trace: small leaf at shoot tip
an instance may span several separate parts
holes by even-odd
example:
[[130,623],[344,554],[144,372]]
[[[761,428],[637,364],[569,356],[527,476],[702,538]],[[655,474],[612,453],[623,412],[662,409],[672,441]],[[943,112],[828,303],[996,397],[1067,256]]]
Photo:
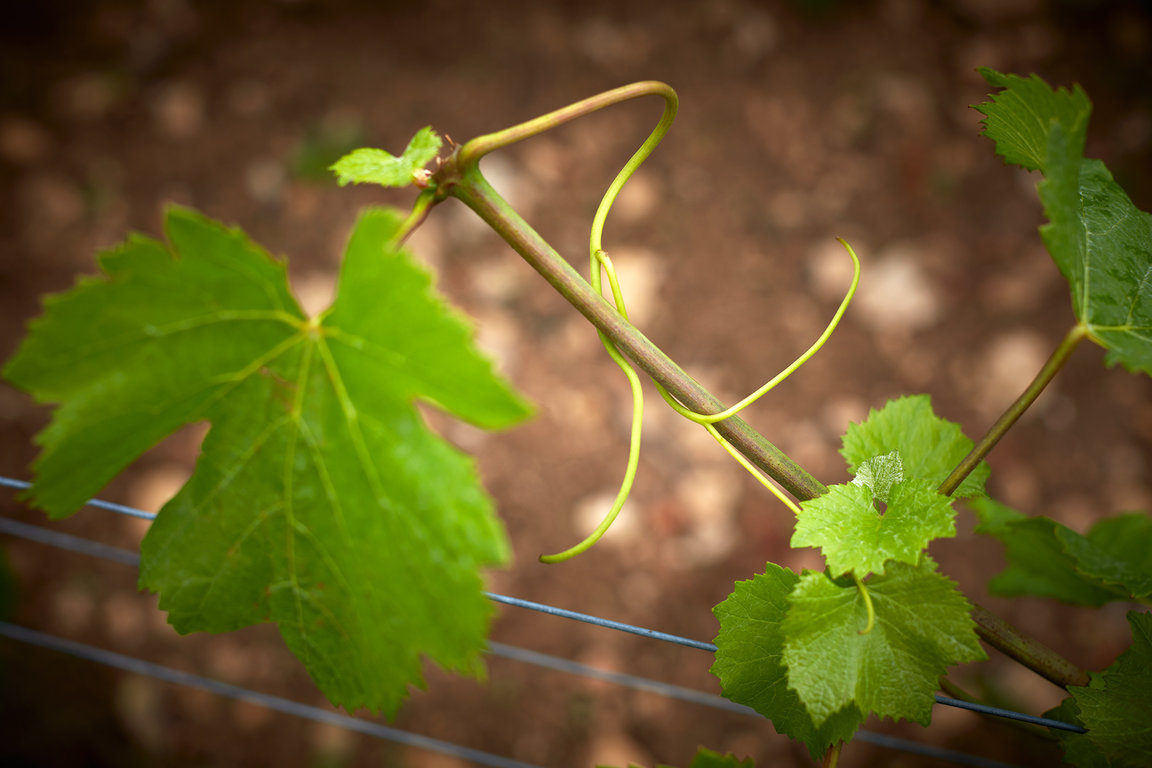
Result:
[[401,156],[397,157],[382,149],[362,148],[354,150],[329,167],[337,176],[339,185],[344,186],[350,183],[373,183],[388,187],[403,187],[415,184],[423,189],[428,185],[431,175],[424,167],[435,158],[442,144],[441,138],[428,126],[415,133]]

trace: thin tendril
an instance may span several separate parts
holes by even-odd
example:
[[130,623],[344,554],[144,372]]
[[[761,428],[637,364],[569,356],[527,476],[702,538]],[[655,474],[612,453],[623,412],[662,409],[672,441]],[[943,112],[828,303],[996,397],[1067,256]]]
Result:
[[[853,263],[853,278],[846,294],[828,326],[817,340],[788,367],[756,391],[733,406],[714,414],[700,414],[685,407],[657,382],[656,387],[663,399],[680,415],[704,426],[723,448],[796,515],[800,513],[800,507],[741,455],[712,425],[736,414],[771,390],[798,369],[821,348],[836,328],[855,294],[860,279],[860,263],[851,246],[841,238],[836,238],[849,253]],[[603,296],[603,279],[606,274],[616,311],[626,320],[628,315],[613,263],[602,246],[603,229],[609,212],[624,185],[651,153],[666,134],[675,116],[678,102],[674,92],[662,84],[651,91],[665,99],[665,110],[658,125],[613,180],[597,208],[590,235],[590,286]],[[603,536],[615,520],[630,494],[637,470],[642,426],[643,394],[639,378],[632,366],[603,332],[598,332],[599,338],[608,353],[628,378],[633,400],[633,414],[628,462],[623,482],[612,506],[595,530],[577,545],[557,554],[540,556],[540,562],[551,563],[563,561],[587,550]]]
[[759,482],[796,515],[801,514],[801,508],[791,499],[769,478],[758,469],[720,434],[712,424],[704,423],[703,425],[710,435],[742,466]]
[[[595,215],[590,239],[591,285],[596,292],[603,294],[603,272],[607,272],[611,291],[617,311],[626,319],[627,312],[613,265],[601,246],[602,232],[607,213],[623,185],[659,143],[670,127],[676,113],[678,101],[674,92],[665,86],[652,91],[665,99],[665,108],[659,123],[646,140],[615,178],[601,202]],[[554,563],[564,561],[584,552],[598,541],[612,525],[630,494],[637,470],[641,440],[643,413],[643,393],[640,380],[635,370],[605,334],[598,332],[601,342],[610,356],[622,370],[628,379],[633,401],[633,415],[631,427],[629,456],[624,478],[613,505],[593,532],[578,544],[560,553],[539,556],[542,563]]]
[[604,535],[615,520],[631,492],[638,465],[643,409],[643,400],[639,377],[623,357],[615,348],[611,346],[608,350],[610,355],[623,370],[630,383],[633,399],[633,413],[628,461],[624,478],[613,505],[593,532],[577,545],[556,554],[539,556],[539,561],[550,564],[564,561],[582,553],[591,547]]
[[736,414],[774,388],[808,361],[824,344],[835,330],[853,298],[858,287],[860,275],[860,262],[850,245],[840,237],[836,239],[846,249],[852,260],[854,272],[852,281],[845,296],[829,324],[819,338],[802,354],[778,375],[736,404],[718,413],[712,414],[701,414],[686,408],[661,387],[657,387],[665,401],[679,414],[692,421],[702,424],[713,424]]
[[875,615],[873,604],[867,588],[861,579],[855,573],[851,573],[859,592],[863,598],[867,614],[867,622],[865,628],[857,633],[861,635],[866,635],[870,633],[874,627]]

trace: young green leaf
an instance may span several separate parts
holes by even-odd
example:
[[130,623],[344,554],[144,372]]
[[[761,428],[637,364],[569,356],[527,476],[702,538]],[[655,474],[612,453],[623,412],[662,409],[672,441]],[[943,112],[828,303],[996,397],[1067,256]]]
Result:
[[691,764],[689,768],[754,768],[755,764],[751,758],[739,759],[732,753],[722,754],[701,746]]
[[[752,758],[740,759],[731,753],[723,754],[700,746],[689,768],[755,768],[755,764]],[[655,768],[671,768],[673,767],[663,764],[658,764]],[[610,766],[597,764],[596,768],[613,768]],[[640,768],[634,764],[630,764],[629,768]]]
[[[841,453],[848,462],[850,471],[857,472],[865,462],[898,450],[901,458],[903,477],[927,481],[937,487],[973,447],[973,442],[965,436],[959,426],[936,415],[932,408],[930,397],[925,394],[892,399],[881,410],[871,409],[865,422],[850,425],[843,439]],[[957,498],[981,496],[989,471],[987,464],[982,461],[953,494]]]
[[[1089,731],[1083,736],[1070,735],[1060,740],[1066,744],[1076,737],[1090,742],[1095,749],[1093,757],[1103,757],[1111,768],[1140,768],[1147,766],[1152,755],[1152,614],[1129,612],[1127,617],[1132,630],[1133,645],[1087,687],[1072,687],[1068,689],[1075,706],[1076,719]],[[1080,749],[1076,754],[1089,751]]]
[[888,503],[891,490],[893,486],[904,481],[903,460],[898,450],[890,453],[870,458],[861,463],[857,470],[855,477],[851,481],[853,485],[866,487],[871,490],[876,500],[882,503]]
[[104,274],[46,301],[47,310],[8,366],[6,376],[43,400],[61,403],[39,441],[43,447],[29,498],[57,518],[71,513],[137,455],[183,424],[207,419],[212,424],[191,480],[160,512],[142,545],[141,585],[160,593],[160,605],[177,631],[224,631],[271,620],[334,704],[392,712],[420,678],[424,655],[451,669],[477,672],[492,608],[482,592],[481,569],[507,561],[507,542],[470,461],[429,431],[411,401],[420,398],[484,427],[505,426],[523,417],[528,409],[472,347],[469,327],[432,292],[428,275],[391,244],[402,217],[379,210],[362,215],[349,242],[335,302],[320,318],[306,319],[288,290],[284,268],[238,233],[186,210],[172,209],[165,224],[171,247],[139,236],[100,258]]
[[854,703],[848,701],[839,710],[822,717],[818,726],[796,692],[790,688],[783,660],[785,637],[781,629],[789,604],[789,596],[799,579],[795,572],[767,562],[766,572],[746,581],[736,582],[734,593],[712,610],[720,623],[720,631],[715,640],[717,651],[711,671],[720,679],[724,696],[732,701],[749,706],[771,721],[778,732],[804,742],[814,759],[818,759],[832,743],[850,740],[864,717]]
[[949,579],[935,572],[933,563],[927,559],[919,565],[888,563],[884,575],[874,577],[865,583],[875,610],[875,622],[871,631],[860,634],[867,623],[867,610],[857,585],[835,581],[822,573],[805,571],[789,596],[790,606],[780,628],[785,638],[783,656],[790,690],[797,692],[815,723],[821,724],[847,706],[858,706],[863,712],[896,719],[908,719],[927,725],[940,677],[950,665],[987,658],[976,638],[968,602]]
[[344,186],[350,183],[374,183],[389,187],[404,187],[419,181],[418,176],[427,164],[436,156],[442,144],[440,137],[429,127],[425,127],[414,135],[401,156],[397,157],[381,149],[369,148],[356,149],[338,160],[330,169],[337,174],[339,186]]
[[1005,596],[1034,595],[1056,599],[1073,604],[1097,606],[1117,600],[1146,599],[1152,596],[1152,516],[1136,513],[1101,520],[1084,536],[1046,517],[1030,518],[988,498],[970,502],[982,522],[975,531],[995,536],[1004,544],[1009,566],[989,582],[990,591]]
[[1037,188],[1049,223],[1041,227],[1041,235],[1055,263],[1070,284],[1075,314],[1092,339],[1108,349],[1107,364],[1121,363],[1130,370],[1152,374],[1152,215],[1137,209],[1101,162],[1082,157],[1091,106],[1081,89],[1055,91],[1036,76],[1028,79],[981,69],[989,83],[1003,90],[975,109],[986,115],[983,132],[997,144],[997,154],[1030,170],[1039,170],[1045,177]]
[[[831,486],[826,494],[802,503],[791,543],[793,547],[811,546],[820,548],[833,575],[838,577],[851,570],[862,576],[871,572],[882,573],[886,561],[918,563],[922,552],[933,539],[955,536],[954,515],[951,499],[938,493],[934,484],[926,481],[909,479],[889,485],[885,497],[875,493],[870,485],[852,483]],[[877,509],[876,502],[886,504],[883,512]]]

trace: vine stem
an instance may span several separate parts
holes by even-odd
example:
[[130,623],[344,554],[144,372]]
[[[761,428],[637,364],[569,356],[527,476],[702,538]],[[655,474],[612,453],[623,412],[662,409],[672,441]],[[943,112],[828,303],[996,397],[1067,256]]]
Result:
[[[457,149],[434,173],[430,183],[437,203],[452,195],[472,210],[629,359],[688,408],[703,414],[721,414],[725,406],[676,364],[597,291],[492,188],[480,172],[478,163],[482,155],[599,109],[634,97],[661,93],[669,86],[647,81],[615,89],[505,130],[473,139]],[[714,429],[753,464],[802,502],[827,493],[827,488],[737,415],[714,424]],[[1087,685],[1088,674],[1035,640],[1028,638],[992,613],[977,605],[971,615],[981,639],[1059,686]],[[1072,329],[1032,384],[942,485],[939,491],[950,494],[1036,398],[1087,332],[1079,325]],[[840,750],[835,746],[826,756],[836,760]]]
[[[640,96],[658,95],[666,99],[671,87],[659,82],[649,81],[624,86],[576,103],[505,130],[471,139],[443,162],[431,179],[439,198],[451,195],[467,205],[514,249],[622,353],[682,403],[697,412],[710,414],[724,411],[724,405],[684,371],[624,317],[598,292],[493,189],[480,172],[478,162],[485,154],[603,108]],[[808,500],[826,492],[826,487],[737,416],[717,424],[717,429],[741,454],[795,497]]]
[[1067,361],[1080,342],[1087,336],[1087,328],[1079,322],[1069,331],[1029,386],[992,426],[980,441],[939,486],[938,492],[945,495],[952,494],[1039,396]]
[[430,210],[436,203],[436,192],[432,189],[423,189],[417,198],[410,213],[402,223],[393,237],[393,241],[396,246],[402,245],[427,217]]
[[1005,621],[979,605],[974,605],[971,616],[977,625],[976,631],[982,640],[1060,687],[1089,686],[1090,678],[1087,672],[1077,667],[1037,640],[1027,637]]

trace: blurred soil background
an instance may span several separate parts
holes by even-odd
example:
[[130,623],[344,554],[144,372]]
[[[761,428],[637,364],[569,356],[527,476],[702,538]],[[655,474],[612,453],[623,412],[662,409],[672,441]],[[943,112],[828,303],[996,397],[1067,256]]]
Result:
[[[94,271],[94,254],[136,230],[159,236],[166,203],[186,204],[241,228],[288,263],[295,289],[313,311],[330,298],[345,237],[362,205],[411,203],[412,193],[336,187],[325,166],[360,144],[398,150],[424,124],[462,141],[636,79],[663,79],[679,91],[682,111],[670,135],[621,198],[605,232],[637,325],[699,380],[730,403],[752,390],[810,345],[835,309],[850,273],[835,236],[848,238],[865,262],[860,295],[837,333],[816,358],[745,417],[824,482],[847,479],[837,448],[844,427],[895,395],[930,392],[937,410],[976,438],[1025,386],[1073,322],[1067,288],[1040,243],[1036,178],[1002,165],[969,107],[990,91],[974,69],[981,65],[1084,86],[1095,105],[1086,154],[1104,159],[1141,208],[1152,209],[1152,23],[1145,3],[1072,0],[593,2],[90,2],[55,0],[8,7],[0,31],[0,358],[10,357],[44,295]],[[625,382],[583,320],[463,207],[452,201],[435,210],[411,245],[439,274],[443,290],[477,320],[479,339],[540,409],[534,422],[495,436],[433,418],[446,437],[474,453],[511,535],[516,564],[490,578],[493,590],[704,640],[718,631],[710,609],[771,559],[794,569],[819,565],[814,551],[790,551],[791,516],[696,428],[650,404],[636,489],[616,528],[593,551],[565,565],[543,567],[534,558],[577,542],[607,508],[623,472],[630,411]],[[465,763],[2,640],[0,764],[67,766],[457,766]],[[754,757],[760,766],[807,765],[806,756],[765,722],[493,658],[484,684],[429,671],[429,692],[416,692],[395,723],[401,728],[546,766],[688,764],[698,744]],[[1044,397],[991,456],[993,495],[1031,514],[1047,514],[1082,531],[1102,516],[1151,507],[1152,384],[1103,364],[1103,351],[1085,344]],[[126,654],[318,705],[324,702],[269,626],[225,636],[177,637],[128,568],[6,537],[3,543],[18,588],[14,622]],[[531,223],[586,272],[587,227],[604,187],[658,119],[660,102],[649,98],[590,117],[486,159],[485,172]],[[961,511],[958,537],[931,550],[965,592],[1089,669],[1104,668],[1129,643],[1123,605],[1097,611],[987,596],[984,584],[1004,564],[999,544],[972,536],[972,514]],[[499,609],[493,639],[706,691],[718,691],[706,654],[510,608]],[[987,718],[938,706],[930,728],[870,721],[865,727],[1018,765],[1054,765],[1059,758],[1044,742]],[[189,474],[203,427],[169,439],[103,492],[101,497],[156,511]],[[957,670],[957,680],[1001,703],[1038,715],[1062,699],[1059,690],[993,652],[990,661]],[[0,383],[0,474],[27,479],[35,435],[49,415],[21,392]],[[142,523],[90,508],[52,527],[134,550],[145,529]],[[842,766],[940,766],[940,762],[857,743],[845,749]],[[3,515],[47,525],[3,490]]]

